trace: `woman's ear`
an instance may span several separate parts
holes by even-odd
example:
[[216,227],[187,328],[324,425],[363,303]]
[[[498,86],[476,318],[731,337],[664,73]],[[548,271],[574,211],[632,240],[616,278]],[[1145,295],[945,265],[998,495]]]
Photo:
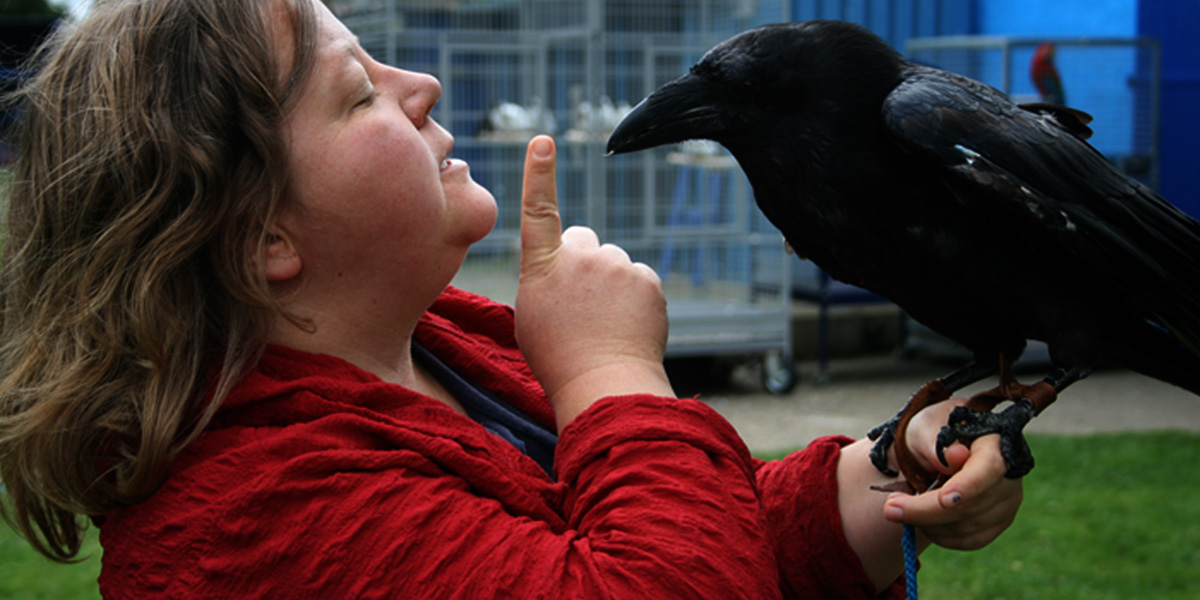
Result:
[[274,229],[267,232],[264,255],[263,273],[269,283],[277,283],[289,281],[297,277],[301,271],[302,265],[301,257],[288,237],[283,233]]

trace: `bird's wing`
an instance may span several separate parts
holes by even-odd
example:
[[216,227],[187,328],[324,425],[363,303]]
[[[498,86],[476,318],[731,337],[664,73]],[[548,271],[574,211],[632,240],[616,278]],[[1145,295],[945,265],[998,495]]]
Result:
[[1085,140],[1091,138],[1094,132],[1088,125],[1093,121],[1092,115],[1083,111],[1055,104],[1042,102],[1024,103],[1018,105],[1021,109],[1035,114],[1044,113],[1051,115],[1059,126],[1066,129],[1080,138]]
[[1117,278],[1116,287],[1138,286],[1132,294],[1149,304],[1149,312],[1176,323],[1161,323],[1194,344],[1200,333],[1200,225],[1146,187],[1124,175],[1072,130],[1083,134],[1069,113],[1035,106],[1030,111],[1017,106],[999,91],[970,79],[927,67],[914,67],[884,102],[882,115],[889,134],[900,147],[941,167],[945,184],[966,208],[986,214],[1015,216],[1027,223],[1026,235],[1048,237],[1098,272]]

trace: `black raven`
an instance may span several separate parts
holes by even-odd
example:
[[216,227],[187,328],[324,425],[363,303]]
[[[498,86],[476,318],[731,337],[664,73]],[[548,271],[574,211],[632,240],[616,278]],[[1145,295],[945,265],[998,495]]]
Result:
[[[919,322],[973,351],[973,363],[923,388],[896,417],[870,434],[878,440],[873,459],[887,473],[885,450],[916,410],[984,377],[1001,372],[1001,386],[972,400],[978,411],[956,410],[938,442],[943,445],[999,429],[1014,478],[1033,466],[1019,430],[1063,389],[1101,363],[1125,367],[1200,394],[1200,224],[1141,184],[1123,175],[1086,141],[1088,114],[1046,104],[1018,106],[1001,92],[969,78],[909,62],[877,36],[860,26],[835,20],[763,25],[714,46],[687,74],[653,92],[624,119],[608,140],[609,153],[624,153],[689,139],[712,139],[730,150],[752,184],[758,205],[795,251],[835,277],[889,298]],[[1047,342],[1056,371],[1035,386],[1018,386],[1006,371],[1030,338]],[[929,474],[916,472],[903,444],[896,444],[902,471],[918,492],[933,483]],[[1003,397],[1015,402],[999,416],[989,411]]]

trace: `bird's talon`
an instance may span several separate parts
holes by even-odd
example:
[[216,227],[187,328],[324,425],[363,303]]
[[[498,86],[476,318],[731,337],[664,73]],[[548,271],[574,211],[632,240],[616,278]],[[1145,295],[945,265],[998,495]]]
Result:
[[870,430],[867,435],[869,439],[876,442],[869,453],[870,459],[877,470],[887,477],[896,477],[898,472],[890,468],[887,451],[894,444],[900,416],[896,416]]
[[892,419],[871,429],[867,434],[868,439],[872,441],[876,441],[890,428],[893,432],[898,421],[898,418],[894,417]]
[[944,466],[948,467],[949,465],[944,453],[944,449],[954,442],[953,441],[945,442],[943,436],[946,428],[943,428],[943,431],[939,433],[936,445],[935,446],[936,455],[940,463]]
[[899,473],[889,467],[888,460],[887,452],[894,442],[895,436],[894,429],[890,429],[881,433],[871,450],[869,456],[875,468],[887,477],[895,477]]
[[944,426],[938,436],[937,447],[938,458],[945,464],[942,449],[959,440],[968,446],[976,439],[985,435],[996,433],[1000,434],[1001,454],[1008,464],[1007,478],[1021,478],[1034,467],[1034,459],[1022,432],[1024,427],[1037,412],[1029,399],[1021,399],[999,413],[973,410],[965,407],[957,407],[951,413],[948,425]]

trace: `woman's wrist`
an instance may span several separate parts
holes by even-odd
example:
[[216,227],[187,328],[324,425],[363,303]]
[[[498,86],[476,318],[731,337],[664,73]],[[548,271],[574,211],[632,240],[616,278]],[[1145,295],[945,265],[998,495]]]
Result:
[[598,367],[589,370],[566,382],[551,393],[550,400],[555,412],[557,425],[559,431],[597,401],[605,397],[641,394],[669,397],[674,397],[674,393],[661,363],[628,361]]

